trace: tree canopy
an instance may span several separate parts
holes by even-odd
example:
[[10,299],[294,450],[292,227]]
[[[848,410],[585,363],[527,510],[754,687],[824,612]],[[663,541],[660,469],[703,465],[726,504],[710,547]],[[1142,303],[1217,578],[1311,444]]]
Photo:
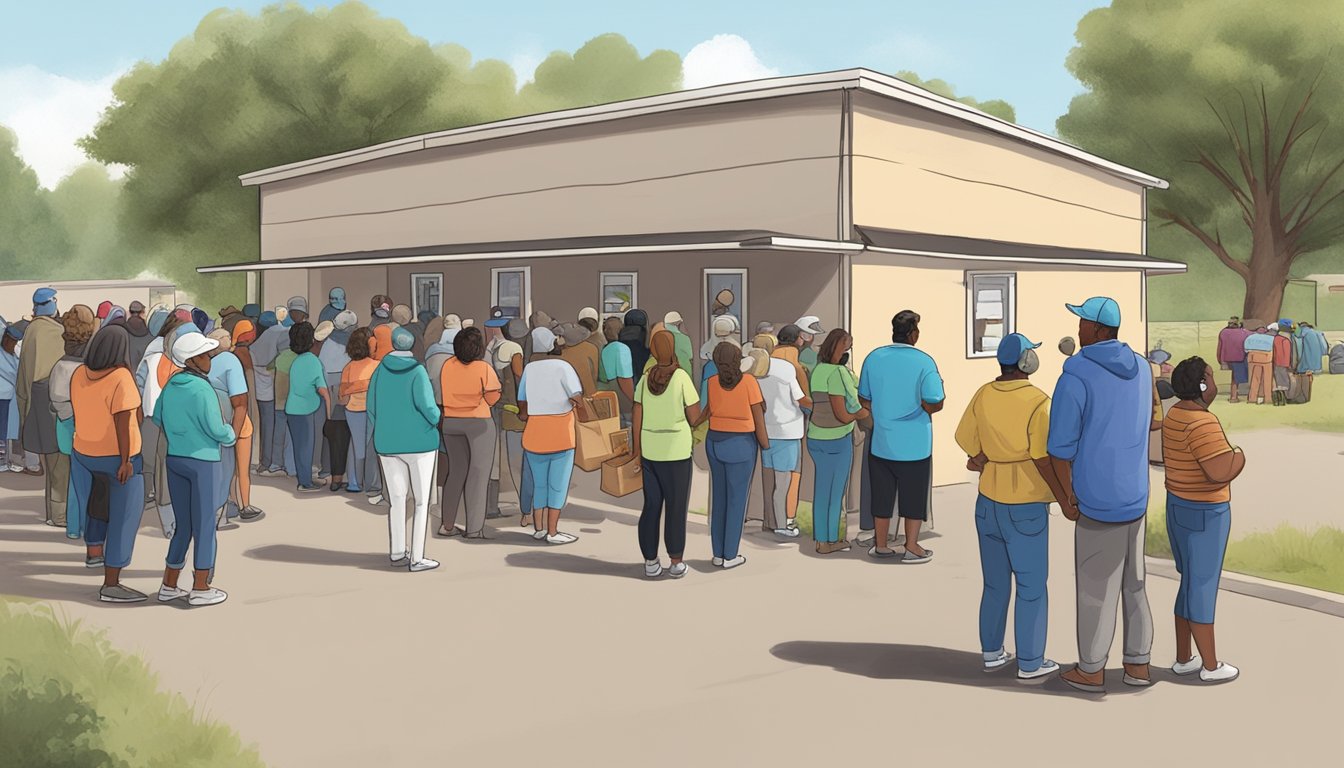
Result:
[[24,163],[17,152],[17,140],[12,131],[0,125],[0,264],[5,266],[5,279],[14,279],[39,274],[45,264],[55,263],[68,250],[68,242],[51,208],[47,193],[40,187],[36,173]]
[[895,77],[939,95],[973,107],[991,115],[1010,122],[1016,122],[1016,115],[1015,108],[1009,103],[1001,99],[997,99],[981,101],[967,96],[957,96],[953,85],[941,79],[924,80],[917,73],[910,71],[900,71]]
[[1254,0],[1188,0],[1178,3],[1115,0],[1110,7],[1092,11],[1081,20],[1068,66],[1088,90],[1075,99],[1057,125],[1060,135],[1094,152],[1169,179],[1171,190],[1149,192],[1150,216],[1178,228],[1194,244],[1240,278],[1246,290],[1241,315],[1263,320],[1277,317],[1296,261],[1338,245],[1344,237],[1344,20],[1333,0],[1305,0],[1268,6]]

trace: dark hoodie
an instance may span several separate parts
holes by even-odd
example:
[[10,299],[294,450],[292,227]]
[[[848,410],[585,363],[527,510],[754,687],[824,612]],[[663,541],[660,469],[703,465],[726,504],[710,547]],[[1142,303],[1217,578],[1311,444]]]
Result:
[[1154,385],[1149,363],[1124,343],[1113,340],[1087,346],[1066,361],[1052,398],[1048,449],[1049,455],[1073,463],[1073,484],[1082,514],[1095,521],[1110,523],[1129,523],[1146,515],[1149,488],[1149,435],[1153,414]]
[[155,336],[149,332],[148,326],[142,316],[132,315],[127,318],[123,324],[130,336],[129,345],[130,368],[135,371],[142,360],[149,345]]
[[632,309],[624,315],[624,324],[618,336],[618,340],[630,348],[635,385],[642,379],[645,366],[651,355],[648,345],[648,317],[645,311],[638,309]]

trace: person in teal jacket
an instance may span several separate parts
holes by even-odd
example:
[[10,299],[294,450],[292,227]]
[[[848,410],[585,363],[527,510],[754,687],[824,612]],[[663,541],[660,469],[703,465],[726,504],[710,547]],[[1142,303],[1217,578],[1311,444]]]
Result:
[[[407,565],[412,572],[431,570],[440,564],[425,557],[429,496],[435,475],[435,463],[440,441],[439,427],[441,416],[427,371],[412,355],[415,335],[405,328],[396,328],[392,334],[393,351],[384,357],[370,381],[367,399],[367,414],[373,425],[373,441],[384,478],[384,488],[390,504],[389,519],[390,561],[396,566]],[[406,505],[408,492],[413,494],[414,502],[410,552],[406,547]]]
[[[208,379],[212,352],[220,345],[195,331],[179,335],[170,349],[173,362],[183,370],[171,377],[161,393],[152,418],[166,439],[166,478],[172,500],[175,527],[169,544],[164,579],[158,597],[162,603],[186,597],[189,605],[202,606],[220,604],[227,598],[227,593],[209,584],[216,558],[216,512],[221,503],[216,495],[221,469],[221,446],[233,446],[237,437],[231,425],[224,421],[216,393]],[[194,585],[189,592],[178,587],[179,576],[185,565],[188,546],[194,542]]]

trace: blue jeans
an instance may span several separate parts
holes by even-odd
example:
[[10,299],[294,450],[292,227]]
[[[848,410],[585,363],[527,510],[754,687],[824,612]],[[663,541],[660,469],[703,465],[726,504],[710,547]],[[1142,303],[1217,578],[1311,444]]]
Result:
[[227,504],[237,463],[236,454],[232,446],[220,446],[221,459],[218,463],[214,463],[215,467],[215,482],[213,499],[214,503],[213,509],[217,510]]
[[363,490],[364,482],[366,455],[366,449],[368,442],[368,424],[367,411],[352,411],[346,410],[346,419],[350,434],[350,451],[352,459],[346,479],[349,491],[356,492]]
[[301,415],[295,414],[286,414],[286,422],[293,448],[294,464],[299,487],[310,488],[314,486],[312,471],[313,466],[315,427],[317,412]]
[[710,516],[713,556],[729,560],[737,558],[746,515],[748,498],[757,460],[758,444],[754,433],[729,433],[709,430],[706,442],[706,452],[710,464],[712,494]]
[[1048,503],[1002,504],[981,495],[977,498],[975,514],[984,584],[980,609],[979,622],[982,651],[987,654],[1003,651],[1009,601],[1012,594],[1012,582],[1016,580],[1015,638],[1019,669],[1024,672],[1034,672],[1043,664],[1047,635],[1048,613]]
[[[87,501],[81,498],[75,487],[73,472],[68,482],[67,500],[66,534],[69,539],[78,539],[82,537],[84,529],[87,524]],[[74,429],[73,418],[58,421],[56,426],[58,446],[64,455],[70,456],[72,452],[72,444]]]
[[272,442],[271,459],[271,469],[283,469],[291,476],[296,476],[296,463],[294,459],[294,441],[289,437],[288,416],[281,408],[276,408],[274,414],[274,434]]
[[1197,624],[1213,624],[1219,582],[1231,524],[1230,502],[1196,502],[1183,499],[1168,492],[1166,522],[1175,565],[1181,576],[1174,611],[1176,616]]
[[807,448],[815,467],[812,515],[814,536],[816,542],[840,542],[840,529],[845,491],[851,470],[853,457],[853,439],[850,434],[836,439],[822,440],[813,438],[807,441]]
[[276,423],[276,410],[274,401],[257,400],[258,418],[255,439],[258,446],[258,464],[262,470],[270,469],[273,465],[272,457],[273,445]]
[[574,449],[550,453],[539,453],[525,452],[525,461],[529,469],[533,480],[532,497],[532,509],[563,509],[567,501],[567,497],[574,464]]
[[185,565],[188,546],[194,541],[194,570],[207,571],[214,568],[216,555],[216,515],[217,485],[221,463],[169,455],[166,460],[166,475],[172,499],[176,527],[168,548],[166,564],[169,568],[182,569]]
[[141,457],[137,455],[130,458],[134,474],[123,485],[115,477],[121,462],[119,456],[91,457],[76,452],[71,455],[71,474],[75,489],[81,498],[88,500],[95,474],[107,475],[109,483],[109,522],[105,522],[90,518],[86,527],[86,543],[91,546],[104,545],[105,567],[124,568],[130,565],[136,535],[144,508],[144,495]]

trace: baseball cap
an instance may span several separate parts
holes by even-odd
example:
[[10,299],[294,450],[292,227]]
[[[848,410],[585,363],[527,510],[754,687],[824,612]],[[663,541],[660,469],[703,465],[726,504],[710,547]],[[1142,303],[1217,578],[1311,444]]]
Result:
[[55,300],[57,292],[54,288],[44,287],[36,290],[33,295],[34,315],[41,316],[48,316],[55,315],[57,311]]
[[717,337],[726,337],[737,331],[737,325],[735,317],[728,315],[719,315],[714,321],[712,326],[713,334]]
[[682,315],[677,311],[672,311],[665,314],[663,322],[664,326],[668,325],[679,324],[684,322]]
[[96,313],[96,317],[101,320],[107,318],[113,306],[112,301],[106,300],[99,304]]
[[129,312],[133,314],[143,312],[145,309],[145,305],[137,300],[132,302],[129,306]]
[[324,320],[319,323],[314,330],[314,339],[317,341],[323,341],[329,337],[335,328],[332,322]]
[[456,314],[447,314],[443,320],[443,326],[445,330],[450,329],[455,329],[459,330],[464,327],[460,316]]
[[997,348],[996,357],[1001,366],[1016,365],[1020,360],[1024,352],[1029,349],[1036,349],[1040,347],[1041,343],[1034,343],[1024,335],[1019,333],[1012,333],[1001,340]]
[[392,341],[393,349],[397,351],[408,351],[412,349],[415,341],[415,335],[409,330],[402,327],[398,327],[392,333]]
[[1107,297],[1093,297],[1088,299],[1080,305],[1066,304],[1069,311],[1078,317],[1107,327],[1116,328],[1121,327],[1121,313],[1119,305],[1114,299]]
[[586,328],[576,323],[566,323],[561,326],[561,335],[566,346],[573,346],[581,343],[585,341],[591,336],[591,332]]
[[339,331],[348,330],[355,327],[358,323],[358,318],[356,313],[347,309],[338,313],[334,319],[334,330]]
[[186,361],[196,356],[210,352],[219,347],[219,342],[206,337],[198,331],[191,331],[178,336],[171,346],[171,358],[178,367],[185,367]]
[[586,307],[581,309],[578,315],[578,320],[591,320],[596,322],[600,322],[600,317],[598,311],[594,308],[590,307]]
[[1266,326],[1266,330],[1272,332],[1276,332],[1280,330],[1280,324],[1276,322],[1277,323],[1272,323]]
[[825,331],[818,316],[802,316],[793,324],[798,327],[803,334],[815,336],[818,335],[824,335]]
[[306,315],[308,312],[308,304],[306,298],[300,296],[290,297],[286,305],[288,312],[300,312]]
[[248,318],[255,321],[260,317],[262,311],[260,305],[255,303],[248,303],[243,307],[242,312],[243,315]]
[[485,323],[485,327],[496,328],[501,328],[507,325],[510,319],[506,316],[502,307],[495,306],[490,309],[489,319]]

